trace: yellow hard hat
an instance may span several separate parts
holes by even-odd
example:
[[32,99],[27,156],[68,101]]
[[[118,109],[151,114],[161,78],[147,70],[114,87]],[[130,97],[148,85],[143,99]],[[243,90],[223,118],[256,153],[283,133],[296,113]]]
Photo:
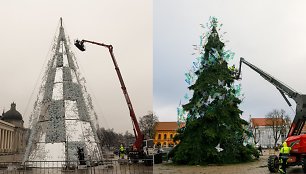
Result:
[[287,145],[286,140],[283,144],[283,147],[287,147]]

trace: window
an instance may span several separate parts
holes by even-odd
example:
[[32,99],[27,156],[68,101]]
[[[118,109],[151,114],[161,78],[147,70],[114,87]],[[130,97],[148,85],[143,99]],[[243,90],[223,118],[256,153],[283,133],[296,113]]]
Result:
[[173,139],[173,134],[170,134],[170,139]]
[[167,138],[167,134],[164,134],[164,139],[166,139]]
[[158,139],[161,139],[161,134],[158,134]]

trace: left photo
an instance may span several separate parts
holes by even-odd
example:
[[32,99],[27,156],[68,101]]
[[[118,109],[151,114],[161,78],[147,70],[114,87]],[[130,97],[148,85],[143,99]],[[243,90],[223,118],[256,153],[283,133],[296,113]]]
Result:
[[0,77],[2,81],[0,88],[0,172],[17,171],[34,173],[70,171],[85,173],[128,173],[132,171],[138,173],[153,173],[153,141],[147,131],[146,118],[153,116],[152,68],[153,56],[153,14],[152,1],[131,0],[127,2],[123,0],[107,1],[58,1],[42,2],[31,0],[26,2],[13,1],[2,3],[0,10],[0,19],[2,23],[0,35],[1,40],[0,47]]

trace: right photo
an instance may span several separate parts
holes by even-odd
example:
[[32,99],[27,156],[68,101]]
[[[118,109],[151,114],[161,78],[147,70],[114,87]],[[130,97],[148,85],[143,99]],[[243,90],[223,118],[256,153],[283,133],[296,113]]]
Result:
[[306,20],[305,1],[290,2],[286,1],[250,1],[236,0],[232,1],[168,0],[154,0],[153,8],[153,109],[157,119],[154,132],[154,144],[156,153],[154,157],[154,173],[224,173],[228,174],[247,173],[306,173],[306,129],[304,125],[306,118],[306,79],[303,75],[306,64]]

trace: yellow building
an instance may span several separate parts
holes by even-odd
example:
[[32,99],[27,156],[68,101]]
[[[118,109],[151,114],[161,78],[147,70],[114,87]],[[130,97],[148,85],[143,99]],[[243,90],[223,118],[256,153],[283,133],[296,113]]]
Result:
[[[173,146],[177,144],[177,142],[173,142],[173,137],[177,134],[177,130],[179,127],[177,123],[178,122],[157,122],[155,126],[155,132],[154,143],[155,145],[159,145],[159,144],[164,147],[169,147]],[[181,124],[181,127],[185,125],[183,124]]]

